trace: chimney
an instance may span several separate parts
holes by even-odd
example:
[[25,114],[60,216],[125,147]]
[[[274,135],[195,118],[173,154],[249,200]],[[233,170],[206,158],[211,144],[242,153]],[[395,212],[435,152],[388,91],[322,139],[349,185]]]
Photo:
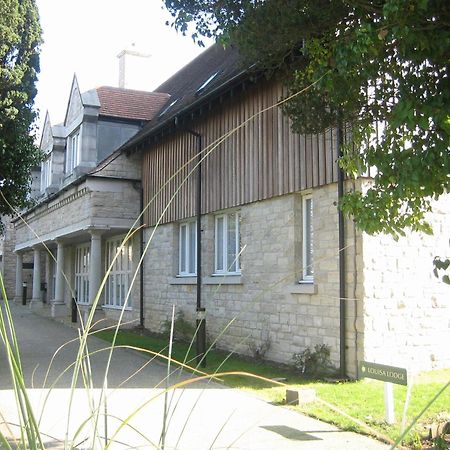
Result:
[[[143,85],[143,80],[148,77],[150,71],[149,62],[151,55],[137,50],[135,44],[133,43],[130,48],[122,50],[117,56],[119,60],[119,88],[138,89],[146,89]],[[142,74],[147,74],[147,77],[143,77]]]

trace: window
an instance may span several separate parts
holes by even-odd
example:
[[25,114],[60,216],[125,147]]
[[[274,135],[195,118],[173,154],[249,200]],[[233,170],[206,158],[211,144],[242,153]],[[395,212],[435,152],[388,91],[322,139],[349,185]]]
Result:
[[44,192],[46,188],[50,186],[51,182],[51,155],[50,155],[42,162],[41,167],[41,192]]
[[158,117],[162,117],[165,114],[177,103],[179,99],[178,98],[173,101],[167,106],[159,113]]
[[79,150],[80,140],[80,132],[78,129],[73,135],[69,136],[68,140],[68,144],[66,154],[66,174],[70,174],[73,170],[79,163],[79,158],[80,154]]
[[80,246],[76,247],[75,262],[75,292],[78,303],[85,304],[89,304],[89,271],[90,249],[90,244],[85,244]]
[[215,223],[215,274],[241,274],[240,259],[240,250],[241,246],[240,237],[240,212],[233,212],[231,213],[216,216]]
[[129,240],[121,247],[124,236],[117,237],[106,242],[106,271],[117,255],[108,277],[105,288],[105,306],[120,308],[124,306],[129,289],[131,285],[133,267],[132,266],[133,257],[131,240]]
[[307,195],[303,197],[302,207],[303,227],[302,249],[303,261],[303,281],[313,281],[314,275],[314,266],[313,268],[314,261],[313,256],[314,244],[313,240],[314,236],[313,229],[313,200],[311,195]]
[[196,276],[197,252],[197,235],[196,237],[197,229],[196,222],[186,222],[180,224],[179,231],[179,276]]
[[219,72],[217,71],[208,77],[199,87],[196,91],[196,94],[198,94],[202,91],[215,79]]

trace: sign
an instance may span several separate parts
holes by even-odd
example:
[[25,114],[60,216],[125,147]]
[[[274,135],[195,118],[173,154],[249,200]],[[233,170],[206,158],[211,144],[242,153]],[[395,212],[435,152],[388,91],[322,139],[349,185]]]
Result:
[[375,379],[386,382],[403,385],[407,385],[407,370],[403,368],[394,367],[370,362],[363,361],[359,363],[359,373],[360,377],[363,377]]

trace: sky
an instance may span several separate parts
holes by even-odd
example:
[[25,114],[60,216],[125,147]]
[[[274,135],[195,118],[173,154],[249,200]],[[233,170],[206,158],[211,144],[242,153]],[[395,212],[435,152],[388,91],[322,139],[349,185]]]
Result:
[[162,0],[37,0],[44,41],[41,47],[40,72],[37,87],[36,107],[39,111],[38,125],[41,130],[47,109],[53,125],[63,122],[73,77],[75,72],[82,92],[101,86],[118,86],[119,63],[117,56],[120,51],[135,44],[135,48],[151,55],[149,62],[151,68],[135,87],[148,90],[152,90],[204,50],[194,43],[189,36],[183,36],[165,23],[171,20],[170,14],[164,9]]

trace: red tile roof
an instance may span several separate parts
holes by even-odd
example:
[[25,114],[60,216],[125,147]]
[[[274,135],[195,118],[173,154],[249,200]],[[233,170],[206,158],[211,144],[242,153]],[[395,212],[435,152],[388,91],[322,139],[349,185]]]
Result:
[[161,108],[171,96],[168,94],[142,91],[112,87],[103,86],[96,89],[101,104],[99,114],[104,116],[147,121],[152,120]]

